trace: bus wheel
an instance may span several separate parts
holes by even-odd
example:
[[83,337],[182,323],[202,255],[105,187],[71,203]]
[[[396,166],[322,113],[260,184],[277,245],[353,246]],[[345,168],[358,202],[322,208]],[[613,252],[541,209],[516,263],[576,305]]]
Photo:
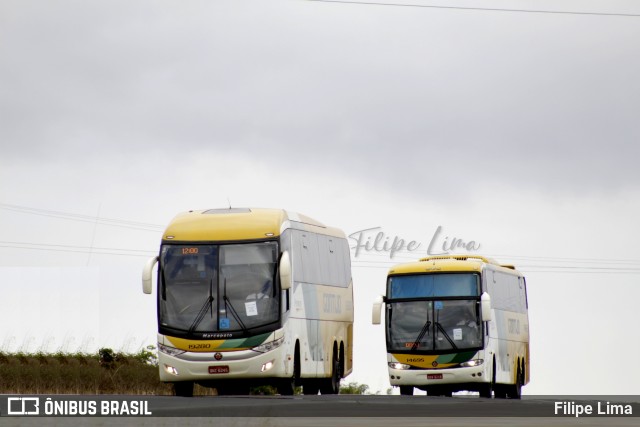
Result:
[[322,380],[322,385],[321,383],[320,390],[321,394],[339,394],[340,388],[340,362],[334,345],[332,368],[331,377],[327,379]]
[[507,386],[496,384],[494,387],[494,397],[498,399],[498,398],[503,399],[507,397],[507,393],[505,387]]
[[517,372],[516,377],[516,381],[514,385],[510,387],[510,389],[508,393],[509,398],[514,399],[521,399],[522,378],[522,374],[520,366],[520,364],[518,364]]
[[412,386],[400,386],[400,394],[403,395],[413,395],[414,393],[414,387]]
[[173,383],[173,390],[175,396],[186,397],[192,397],[193,395],[194,383],[191,381],[184,381],[178,382]]
[[277,388],[279,395],[286,395],[290,396],[295,394],[295,388],[300,385],[300,364],[299,345],[297,342],[296,345],[294,355],[294,359],[293,374],[292,378],[284,379],[277,383]]
[[285,379],[281,381],[277,384],[277,390],[280,395],[285,396],[290,396],[294,395],[295,389],[295,380],[296,379],[293,378],[289,379]]
[[493,390],[495,387],[495,357],[493,363],[491,379],[489,383],[481,386],[479,392],[480,397],[485,398],[492,398],[492,394]]
[[489,383],[482,386],[481,387],[479,391],[479,394],[481,398],[491,398],[492,396],[492,384]]
[[494,357],[493,362],[493,368],[492,379],[494,394],[495,399],[501,398],[499,399],[505,399],[507,396],[507,392],[506,385],[500,384],[496,384],[496,362]]
[[306,395],[317,395],[320,389],[319,382],[319,380],[315,379],[311,379],[303,381],[303,394]]

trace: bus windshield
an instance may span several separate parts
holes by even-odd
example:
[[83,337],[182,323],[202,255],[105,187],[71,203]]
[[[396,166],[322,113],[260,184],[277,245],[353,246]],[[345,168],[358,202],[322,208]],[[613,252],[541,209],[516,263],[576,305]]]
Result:
[[441,352],[476,349],[482,347],[482,328],[479,311],[479,275],[470,273],[453,273],[451,274],[433,274],[394,276],[388,279],[387,318],[387,346],[389,351],[406,352],[416,351],[423,352]]
[[160,277],[159,314],[160,326],[190,332],[226,332],[243,331],[277,322],[279,318],[279,300],[275,281],[276,265],[278,249],[276,242],[263,242],[261,243],[218,245],[163,245],[160,258]]
[[437,301],[410,301],[390,303],[388,314],[388,349],[401,352],[412,351],[427,351],[466,350],[480,347],[482,343],[482,330],[478,314],[478,300],[459,300]]

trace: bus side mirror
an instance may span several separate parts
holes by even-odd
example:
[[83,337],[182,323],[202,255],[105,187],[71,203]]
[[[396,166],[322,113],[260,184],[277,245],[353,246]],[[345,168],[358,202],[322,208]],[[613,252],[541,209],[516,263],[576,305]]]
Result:
[[152,294],[152,281],[153,269],[158,260],[158,255],[149,259],[145,265],[143,269],[142,276],[142,285],[143,293],[148,294]]
[[291,282],[292,278],[291,273],[291,263],[289,254],[288,250],[282,253],[279,265],[280,280],[281,288],[282,290],[286,290],[291,288]]
[[491,300],[490,295],[486,292],[484,292],[481,296],[481,312],[482,320],[485,321],[490,321],[494,319],[492,319],[491,304]]
[[381,313],[383,302],[384,300],[382,296],[378,296],[374,301],[372,309],[372,324],[377,325],[381,324]]

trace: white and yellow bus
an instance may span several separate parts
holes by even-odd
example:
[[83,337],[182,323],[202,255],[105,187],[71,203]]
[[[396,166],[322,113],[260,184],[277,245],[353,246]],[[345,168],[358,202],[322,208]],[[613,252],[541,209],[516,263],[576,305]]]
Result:
[[529,333],[528,306],[525,277],[510,265],[500,265],[496,261],[475,255],[443,255],[424,258],[417,262],[401,264],[393,267],[388,271],[386,295],[374,301],[372,320],[374,324],[381,324],[381,310],[384,305],[388,369],[391,386],[399,386],[401,395],[413,395],[414,387],[425,391],[430,395],[448,396],[457,391],[478,391],[481,397],[520,398],[522,386],[529,382]]
[[142,281],[144,293],[152,293],[152,276],[157,262],[157,303],[159,371],[161,381],[173,383],[176,396],[192,396],[194,383],[216,388],[219,394],[248,394],[250,386],[274,385],[280,394],[292,395],[296,386],[302,386],[305,394],[338,393],[340,380],[352,372],[353,296],[349,247],[344,233],[305,216],[283,210],[267,209],[230,208],[186,212],[175,217],[164,232],[159,255],[149,260],[144,268]]

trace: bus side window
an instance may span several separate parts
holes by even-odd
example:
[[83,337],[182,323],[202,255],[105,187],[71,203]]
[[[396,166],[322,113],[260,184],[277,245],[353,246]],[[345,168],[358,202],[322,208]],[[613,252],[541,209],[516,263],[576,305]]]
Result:
[[521,278],[523,285],[524,299],[525,307],[528,311],[528,296],[527,292],[526,279],[523,277]]
[[303,274],[305,283],[317,284],[322,283],[322,276],[320,266],[319,251],[317,234],[309,232],[304,232],[302,235],[302,244],[303,248],[302,257],[302,262],[304,270]]
[[303,262],[303,251],[304,251],[301,232],[297,230],[293,230],[291,234],[292,244],[291,243],[292,248],[291,255],[292,259],[293,275],[293,282],[305,282],[303,274],[304,273]]

